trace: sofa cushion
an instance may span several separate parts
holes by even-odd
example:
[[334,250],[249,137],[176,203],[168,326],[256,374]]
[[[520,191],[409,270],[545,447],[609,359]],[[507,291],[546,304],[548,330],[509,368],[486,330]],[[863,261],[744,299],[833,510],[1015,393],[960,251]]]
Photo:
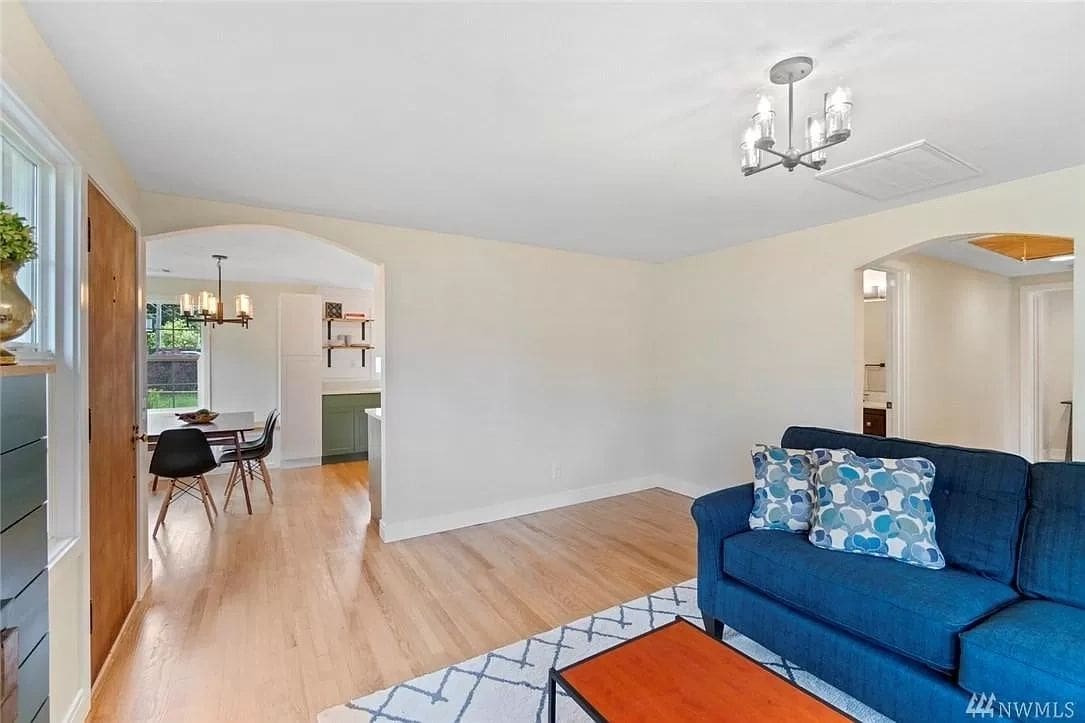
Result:
[[782,447],[813,449],[818,447],[851,449],[859,456],[888,458],[923,457],[935,464],[937,471],[931,495],[931,502],[937,523],[938,544],[949,566],[961,568],[1009,584],[1014,580],[1022,520],[1025,512],[1029,465],[1023,458],[1010,454],[866,435],[811,427],[791,427],[783,434]]
[[959,684],[976,695],[993,693],[998,701],[1076,702],[1076,710],[1085,710],[1085,619],[1085,610],[1049,601],[1025,600],[1006,608],[962,635]]
[[1018,587],[1027,594],[1085,608],[1085,463],[1039,463],[1033,465],[1030,487],[1030,500],[1021,547]]
[[946,672],[957,669],[959,633],[1018,597],[1010,586],[957,569],[931,570],[874,557],[841,554],[812,546],[803,537],[774,531],[751,531],[725,539],[723,547],[723,573],[793,608],[837,626],[874,643]]

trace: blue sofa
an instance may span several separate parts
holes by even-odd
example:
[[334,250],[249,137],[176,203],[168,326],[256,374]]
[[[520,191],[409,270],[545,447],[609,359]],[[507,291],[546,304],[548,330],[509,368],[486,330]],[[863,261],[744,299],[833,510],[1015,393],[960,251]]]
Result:
[[691,509],[698,528],[698,602],[708,631],[721,637],[725,623],[891,718],[903,722],[972,721],[978,717],[965,712],[974,696],[994,694],[993,718],[1037,719],[1085,715],[1085,463],[1032,463],[1010,454],[864,435],[811,427],[790,427],[783,436],[782,446],[801,449],[848,448],[862,456],[892,458],[925,456],[937,466],[932,498],[937,524],[937,541],[948,563],[944,570],[929,570],[895,561],[816,548],[802,534],[749,529],[748,518],[753,502],[752,483],[721,490],[696,499]]

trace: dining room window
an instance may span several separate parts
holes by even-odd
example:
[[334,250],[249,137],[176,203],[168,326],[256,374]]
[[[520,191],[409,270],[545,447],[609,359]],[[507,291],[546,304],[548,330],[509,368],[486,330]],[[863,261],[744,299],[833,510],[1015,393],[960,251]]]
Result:
[[184,318],[176,302],[153,301],[146,304],[146,341],[147,345],[146,396],[146,406],[147,410],[174,409],[195,409],[201,405],[201,356],[204,348],[203,325]]

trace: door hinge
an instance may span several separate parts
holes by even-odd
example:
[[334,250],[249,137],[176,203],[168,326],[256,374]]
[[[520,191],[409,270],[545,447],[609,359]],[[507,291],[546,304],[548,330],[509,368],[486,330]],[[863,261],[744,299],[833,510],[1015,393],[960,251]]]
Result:
[[88,408],[88,418],[87,422],[88,428],[88,443],[92,438],[92,409]]
[[91,251],[92,225],[92,220],[88,215],[87,222],[87,249],[88,255]]
[[93,634],[94,622],[94,615],[93,600],[91,600],[89,604],[89,632]]

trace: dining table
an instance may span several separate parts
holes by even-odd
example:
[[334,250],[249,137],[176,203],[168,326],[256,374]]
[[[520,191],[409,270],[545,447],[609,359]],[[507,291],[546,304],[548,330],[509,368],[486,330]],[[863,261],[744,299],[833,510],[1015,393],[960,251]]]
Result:
[[[145,437],[149,445],[153,445],[164,431],[174,429],[194,428],[200,430],[212,446],[220,446],[233,447],[240,460],[242,445],[245,440],[245,433],[256,429],[254,412],[250,411],[220,413],[211,423],[201,424],[184,422],[173,413],[147,413],[147,429]],[[249,480],[243,463],[240,470],[245,501],[248,514],[252,515],[252,510],[248,484]]]

